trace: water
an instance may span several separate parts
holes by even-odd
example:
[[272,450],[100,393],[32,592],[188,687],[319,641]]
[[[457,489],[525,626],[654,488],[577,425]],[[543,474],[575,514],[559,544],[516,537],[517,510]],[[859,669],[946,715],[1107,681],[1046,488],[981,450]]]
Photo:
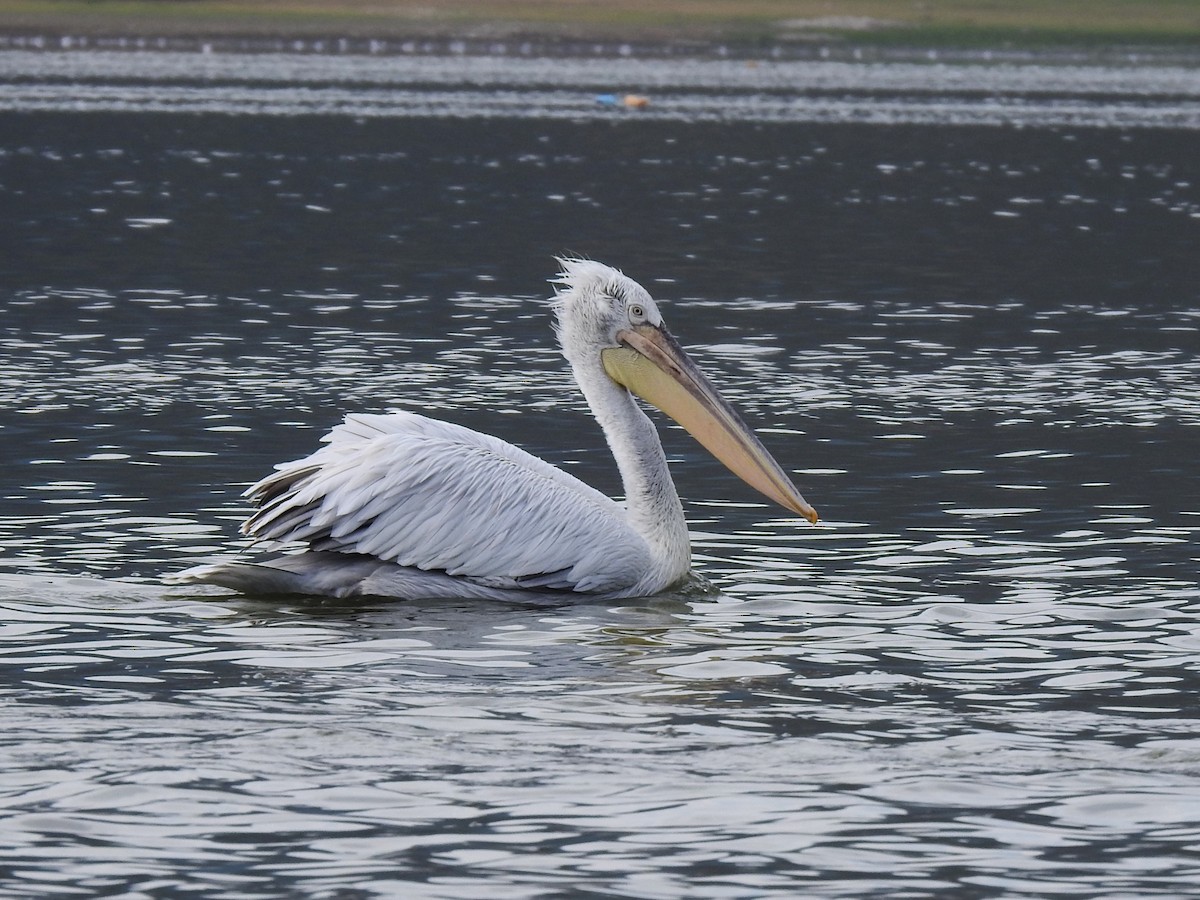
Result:
[[266,53],[181,53],[157,51],[0,49],[0,109],[88,112],[152,111],[262,115],[330,115],[363,117],[613,119],[622,106],[596,102],[599,96],[623,97],[628,90],[648,94],[649,104],[635,112],[639,119],[696,122],[853,122],[879,124],[994,124],[1056,126],[1200,128],[1200,56],[1185,54],[1160,65],[1138,66],[1124,60],[1093,59],[1068,65],[1048,61],[983,65],[976,59],[901,61],[865,64],[841,60],[752,58],[591,58],[540,56]]
[[[0,245],[6,249],[0,324],[0,657],[2,661],[0,888],[6,896],[629,897],[1188,897],[1200,877],[1200,580],[1197,576],[1200,280],[1200,161],[1192,128],[979,127],[961,122],[883,126],[763,121],[720,123],[592,112],[578,120],[59,112],[22,107],[0,114]],[[659,296],[673,330],[763,437],[825,519],[816,529],[767,507],[673,426],[662,429],[693,532],[697,569],[712,586],[619,605],[532,609],[482,603],[334,603],[160,588],[157,576],[234,546],[240,490],[279,461],[305,453],[344,412],[406,405],[511,439],[613,494],[620,490],[608,456],[554,348],[545,301],[554,252],[577,251],[622,266]]]

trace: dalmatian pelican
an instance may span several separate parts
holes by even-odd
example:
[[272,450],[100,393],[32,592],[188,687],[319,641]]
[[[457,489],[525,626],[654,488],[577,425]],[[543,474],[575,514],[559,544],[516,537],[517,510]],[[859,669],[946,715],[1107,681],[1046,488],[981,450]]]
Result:
[[256,562],[232,561],[193,567],[168,579],[175,583],[212,583],[246,593],[392,597],[405,599],[470,598],[544,602],[551,598],[603,600],[654,595],[683,581],[690,571],[690,546],[685,518],[655,426],[635,401],[635,394],[673,418],[736,475],[781,506],[815,523],[818,516],[774,459],[667,330],[657,304],[643,287],[614,268],[590,260],[564,258],[555,285],[556,330],[563,352],[615,458],[624,487],[625,503],[618,503],[565,472],[498,438],[411,412],[350,415],[323,438],[324,446],[300,460],[284,463],[245,492],[258,507],[240,528],[248,538],[305,544],[307,549]]

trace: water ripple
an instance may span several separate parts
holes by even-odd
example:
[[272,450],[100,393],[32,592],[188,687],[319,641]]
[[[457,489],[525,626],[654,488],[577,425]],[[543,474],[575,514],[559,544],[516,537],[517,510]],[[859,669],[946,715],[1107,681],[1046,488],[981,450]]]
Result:
[[[1199,181],[1187,132],[839,128],[433,122],[411,130],[311,118],[68,117],[27,113],[0,143],[11,282],[0,305],[0,694],[4,865],[0,893],[232,897],[596,895],[650,897],[1190,896],[1200,876],[1200,746],[1194,700],[1200,680],[1194,435],[1199,422],[1193,234]],[[621,604],[530,608],[492,604],[267,600],[157,586],[162,573],[234,547],[244,485],[307,449],[346,412],[406,406],[508,438],[616,496],[621,488],[608,453],[553,343],[546,306],[549,255],[573,240],[649,282],[677,333],[823,513],[819,528],[769,509],[676,427],[661,426],[692,534],[698,578],[669,595]]]
[[[595,92],[608,92],[618,83],[654,92],[653,102],[636,112],[639,119],[699,122],[852,122],[876,124],[926,124],[1200,128],[1200,79],[1193,68],[1172,66],[1010,65],[763,61],[533,58],[461,56],[377,57],[349,55],[126,52],[97,50],[41,51],[0,49],[0,108],[23,111],[209,113],[252,115],[331,115],[364,117],[613,118],[614,111],[594,102]],[[170,221],[144,218],[129,221],[137,227],[155,227]]]
[[[76,885],[98,887],[114,878],[264,897],[291,883],[320,894],[349,876],[380,891],[409,881],[417,871],[454,877],[457,895],[497,879],[512,887],[587,884],[658,897],[686,888],[703,897],[732,888],[784,894],[803,871],[828,895],[860,896],[863,888],[934,893],[957,881],[956,871],[1020,894],[1092,895],[1097,870],[1078,856],[1095,842],[1135,840],[1146,850],[1137,877],[1106,873],[1111,890],[1188,878],[1195,868],[1179,855],[1192,840],[1199,743],[1177,690],[1200,660],[1197,589],[1062,603],[1045,593],[996,604],[918,600],[868,601],[833,590],[794,596],[536,612],[456,606],[327,608],[184,600],[144,589],[138,603],[105,609],[110,583],[59,582],[40,589],[55,601],[4,602],[12,639],[37,640],[42,664],[26,667],[14,686],[27,712],[11,717],[6,742],[20,755],[23,733],[40,734],[41,764],[3,787],[10,836],[40,836],[59,858],[70,853]],[[254,860],[254,871],[227,883],[179,874],[232,854]],[[36,698],[50,690],[71,717],[42,715]],[[1153,734],[1129,740],[1129,719],[1152,716]],[[119,871],[109,857],[86,847],[120,846]],[[36,873],[41,857],[29,849],[20,864]],[[1162,642],[1185,635],[1192,648],[1171,648]],[[10,579],[6,596],[25,589]]]

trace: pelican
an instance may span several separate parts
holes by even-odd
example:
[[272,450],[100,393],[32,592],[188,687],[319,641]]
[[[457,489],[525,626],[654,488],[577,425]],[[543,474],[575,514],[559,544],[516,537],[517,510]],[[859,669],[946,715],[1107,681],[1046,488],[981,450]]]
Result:
[[235,561],[198,566],[171,577],[174,583],[212,583],[250,594],[280,593],[337,596],[382,596],[408,599],[469,598],[546,602],[548,598],[604,600],[655,595],[685,579],[691,567],[686,521],[655,426],[633,398],[635,394],[673,418],[736,475],[781,506],[815,523],[818,516],[774,459],[667,330],[655,301],[643,287],[616,269],[591,260],[564,258],[554,283],[555,328],[564,354],[617,462],[626,498],[622,505],[561,470],[498,438],[411,412],[350,415],[323,438],[324,446],[304,458],[284,464],[245,491],[257,507],[240,529],[249,538],[306,544],[307,549],[254,563]]

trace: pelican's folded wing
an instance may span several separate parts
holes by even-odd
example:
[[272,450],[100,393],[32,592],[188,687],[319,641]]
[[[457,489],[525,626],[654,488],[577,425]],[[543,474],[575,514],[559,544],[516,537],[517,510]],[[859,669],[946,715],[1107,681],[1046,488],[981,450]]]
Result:
[[539,587],[556,590],[611,591],[632,585],[649,562],[647,543],[627,524],[621,506],[564,472],[504,441],[458,426],[404,411],[385,415],[351,415],[324,438],[326,445],[307,458],[284,464],[245,493],[260,506],[242,527],[243,533],[256,538],[306,542],[311,549],[366,554],[419,569],[441,571],[497,587]]

